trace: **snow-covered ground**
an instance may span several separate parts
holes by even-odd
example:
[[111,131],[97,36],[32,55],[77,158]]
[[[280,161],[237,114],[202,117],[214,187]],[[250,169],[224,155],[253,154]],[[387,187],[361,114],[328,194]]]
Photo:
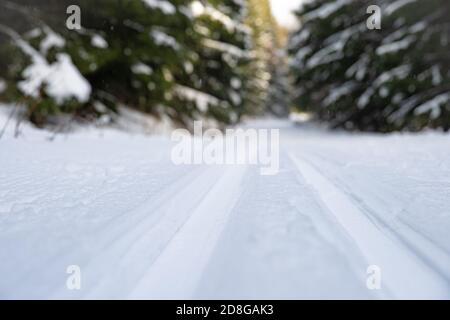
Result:
[[[174,165],[170,157],[173,144],[168,137],[151,137],[110,130],[92,130],[58,136],[52,142],[47,139],[52,134],[22,126],[23,135],[17,140],[9,129],[0,141],[0,298],[233,298],[246,299],[347,298],[368,299],[391,298],[450,298],[450,136],[438,133],[382,135],[357,135],[327,132],[307,123],[295,124],[288,121],[263,120],[247,123],[248,128],[281,128],[280,172],[275,176],[263,176],[256,165],[215,166],[197,165]],[[67,266],[78,265],[81,271],[81,290],[68,290],[67,285]],[[366,284],[368,267],[374,265],[381,271],[381,290],[369,290]]]

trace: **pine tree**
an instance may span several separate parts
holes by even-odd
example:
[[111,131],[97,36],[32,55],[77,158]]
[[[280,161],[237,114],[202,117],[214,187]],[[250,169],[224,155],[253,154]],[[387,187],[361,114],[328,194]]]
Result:
[[190,5],[195,18],[195,32],[199,40],[193,50],[196,54],[187,76],[182,77],[181,82],[183,86],[178,88],[178,97],[181,101],[180,105],[189,105],[190,99],[192,107],[198,114],[215,119],[222,123],[228,124],[237,122],[245,112],[244,105],[247,98],[247,92],[244,87],[247,80],[246,66],[249,62],[249,52],[250,42],[248,26],[244,23],[246,2],[237,0],[211,0],[207,1],[195,1]]
[[[420,1],[389,1],[317,0],[306,3],[298,12],[298,16],[302,23],[302,27],[290,37],[291,68],[295,81],[296,103],[303,109],[313,111],[319,119],[331,122],[333,126],[372,131],[389,131],[401,129],[419,130],[425,127],[440,127],[448,130],[450,121],[449,114],[449,72],[448,56],[450,29],[446,19],[449,15],[450,5],[445,1],[440,0]],[[368,18],[367,7],[375,4],[382,8],[382,24],[380,30],[368,30],[366,23]]]
[[[158,115],[168,115],[175,121],[187,126],[194,119],[212,118],[221,123],[234,123],[244,114],[249,95],[245,87],[249,78],[248,67],[250,60],[249,50],[251,46],[250,29],[245,25],[246,1],[232,0],[193,1],[187,0],[100,0],[94,4],[88,0],[70,1],[66,0],[56,1],[52,0],[42,4],[38,1],[20,0],[16,3],[19,12],[24,10],[33,14],[33,22],[21,28],[12,27],[14,33],[12,51],[20,47],[24,61],[17,62],[19,70],[10,71],[17,76],[9,80],[17,95],[25,95],[30,117],[37,125],[48,121],[48,116],[62,112],[85,116],[100,115],[111,110],[116,111],[121,104]],[[63,99],[55,99],[49,84],[42,81],[32,94],[20,90],[20,85],[25,80],[27,71],[33,67],[33,59],[23,47],[16,45],[20,42],[27,45],[48,69],[54,71],[63,57],[78,75],[80,81],[89,85],[90,89],[88,99],[81,99],[75,95],[69,95]],[[72,4],[79,5],[82,13],[82,30],[68,30],[65,25],[66,8]]]
[[[75,99],[55,101],[54,97],[49,96],[44,83],[38,95],[33,96],[30,105],[37,105],[30,116],[36,122],[46,121],[37,117],[53,112],[64,111],[83,113],[96,113],[106,109],[115,110],[122,104],[147,112],[168,114],[176,118],[181,117],[171,105],[171,90],[174,85],[173,73],[182,67],[189,58],[189,49],[187,44],[191,42],[192,20],[188,11],[189,0],[164,1],[156,0],[101,0],[96,2],[95,7],[89,0],[54,2],[38,7],[40,23],[31,35],[26,35],[24,40],[30,43],[48,64],[54,63],[62,53],[67,54],[73,63],[92,88],[88,101],[80,101]],[[77,4],[82,10],[82,30],[68,30],[63,22],[66,16],[65,9],[72,4]],[[51,15],[45,8],[51,8]]]
[[271,81],[269,85],[267,105],[266,110],[277,117],[286,117],[289,115],[291,102],[291,91],[292,89],[290,83],[287,56],[285,49],[278,49],[272,58],[270,66]]

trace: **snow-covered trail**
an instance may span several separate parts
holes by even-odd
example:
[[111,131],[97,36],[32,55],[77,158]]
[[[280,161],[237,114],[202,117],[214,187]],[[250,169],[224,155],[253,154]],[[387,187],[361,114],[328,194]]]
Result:
[[[287,121],[251,121],[249,128],[281,128],[280,172],[273,176],[262,176],[257,165],[213,166],[175,166],[170,159],[172,144],[167,138],[132,136],[117,132],[86,132],[58,138],[54,142],[45,141],[45,133],[29,130],[18,140],[7,136],[0,140],[0,298],[208,298],[247,299],[348,298],[367,299],[390,298],[450,298],[450,212],[447,205],[450,194],[450,136],[436,134],[376,136],[329,133],[307,125],[295,125]],[[68,290],[66,268],[75,264],[81,268],[81,290]],[[375,264],[381,269],[381,290],[368,290],[366,268]]]

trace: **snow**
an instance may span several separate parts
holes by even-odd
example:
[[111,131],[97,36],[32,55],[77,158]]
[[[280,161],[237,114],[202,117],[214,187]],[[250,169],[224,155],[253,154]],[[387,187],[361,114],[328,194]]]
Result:
[[42,30],[40,28],[36,28],[34,29],[33,29],[25,34],[26,37],[29,38],[36,38],[42,35]]
[[156,44],[173,48],[175,50],[179,50],[180,46],[176,40],[176,39],[160,30],[156,29],[153,29],[150,33]]
[[[343,30],[335,34],[324,40],[325,47],[318,51],[311,57],[308,60],[306,65],[308,69],[311,69],[321,65],[329,63],[342,58],[344,54],[343,51],[344,48],[350,38],[361,29],[362,25],[360,24],[351,27]],[[300,50],[298,54],[298,59],[304,59],[305,55],[309,54],[309,50],[305,47]]]
[[312,52],[312,50],[309,46],[301,48],[296,54],[295,57],[291,62],[291,65],[296,67],[300,67],[304,65],[305,60],[306,56]]
[[425,30],[427,26],[428,25],[426,21],[420,21],[418,22],[409,28],[409,31],[412,33],[417,33]]
[[219,99],[208,94],[182,85],[178,85],[175,89],[175,93],[182,98],[189,100],[194,102],[200,112],[207,112],[210,105],[217,106],[221,104]]
[[438,95],[432,99],[418,106],[415,110],[415,114],[418,115],[426,113],[431,112],[431,118],[433,119],[437,119],[441,114],[441,106],[446,103],[450,102],[450,92],[449,92]]
[[233,77],[230,82],[231,85],[234,89],[238,89],[242,88],[242,82],[239,78]]
[[350,78],[354,76],[356,80],[361,81],[365,76],[367,72],[368,65],[370,61],[369,55],[365,54],[347,70],[345,74],[347,78]]
[[443,78],[440,71],[440,67],[438,65],[434,65],[431,69],[432,77],[432,83],[435,87],[436,86],[442,83]]
[[90,85],[73,64],[69,55],[60,53],[56,57],[56,62],[49,64],[40,56],[34,56],[33,63],[24,70],[23,75],[26,79],[18,83],[19,88],[24,94],[35,97],[39,96],[39,90],[43,87],[48,95],[53,98],[58,103],[62,103],[65,99],[74,98],[81,102],[87,102],[90,97],[91,89]]
[[141,62],[132,66],[132,72],[136,74],[150,75],[153,73],[153,69],[147,65]]
[[354,35],[360,31],[365,31],[366,26],[365,28],[364,24],[359,24],[355,25],[335,33],[324,40],[324,44],[326,45],[335,44],[337,43],[340,50],[342,50],[349,39]]
[[222,23],[229,32],[232,33],[236,31],[242,31],[240,32],[250,33],[250,28],[243,24],[238,22],[212,6],[201,2],[197,0],[192,2],[191,6],[191,10],[194,16],[197,17],[204,15],[208,16],[210,18],[215,21]]
[[[68,135],[57,135],[52,143],[47,138],[52,132],[36,130],[23,123],[21,139],[13,139],[14,128],[8,128],[0,143],[3,152],[0,162],[0,259],[0,298],[81,299],[91,298],[224,299],[391,299],[450,299],[450,215],[448,208],[450,182],[449,135],[437,133],[377,135],[328,132],[311,123],[269,119],[247,122],[242,129],[280,129],[280,172],[273,176],[261,176],[259,165],[204,166],[174,165],[170,159],[173,144],[168,137],[131,134],[109,129],[84,130]],[[67,290],[67,266],[78,265],[81,271],[81,290]],[[366,269],[372,265],[379,266],[382,277],[380,290],[368,290]],[[0,125],[8,116],[0,111]]]
[[412,3],[416,2],[416,0],[398,0],[391,3],[386,7],[384,11],[386,15],[391,15],[405,6]]
[[229,96],[231,100],[234,105],[240,105],[242,103],[242,99],[241,95],[237,92],[232,90],[229,91]]
[[92,36],[91,41],[91,45],[98,48],[102,49],[106,49],[109,46],[107,41],[100,35],[98,34],[96,34]]
[[305,28],[302,30],[297,34],[292,37],[292,38],[289,42],[289,47],[291,48],[295,48],[299,46],[301,44],[308,40],[311,35],[311,33],[309,29]]
[[214,49],[231,55],[240,58],[249,56],[248,55],[248,53],[240,48],[231,44],[210,39],[203,39],[203,44],[207,47],[211,49]]
[[168,1],[164,0],[143,0],[145,4],[152,8],[161,10],[164,14],[171,15],[176,13],[176,9],[174,5]]
[[406,35],[408,33],[408,29],[406,28],[401,28],[388,35],[383,39],[382,44],[388,44],[395,41],[400,39]]
[[124,20],[123,24],[128,27],[138,32],[144,32],[146,30],[144,26],[141,24],[131,20],[127,19],[125,20]]
[[400,41],[398,41],[383,45],[377,48],[376,53],[379,55],[391,54],[396,53],[399,51],[408,49],[416,40],[416,36],[410,36]]
[[366,107],[369,103],[372,97],[372,96],[375,92],[374,88],[372,87],[367,88],[365,91],[359,98],[357,102],[357,104],[358,108],[362,109]]
[[413,35],[412,34],[413,34],[421,32],[425,30],[428,24],[424,21],[419,21],[413,25],[408,28],[404,27],[399,29],[395,31],[391,34],[385,37],[382,42],[383,45],[388,45],[392,43],[397,42],[401,43],[403,40],[399,40],[408,34],[411,34],[411,35],[404,39],[405,40],[409,40],[414,41],[415,39]]
[[40,49],[41,53],[45,56],[50,49],[55,47],[56,48],[60,48],[64,47],[65,43],[65,39],[46,26],[45,28],[44,26],[44,31],[46,35],[44,39],[41,41],[40,45]]
[[332,89],[329,94],[325,99],[323,103],[325,105],[323,106],[328,106],[334,103],[344,96],[349,94],[352,92],[356,85],[356,83],[352,81],[349,81],[337,87]]
[[[397,111],[393,113],[388,117],[388,121],[392,123],[401,123],[404,119],[407,114],[419,103],[420,103],[421,97],[420,95],[414,95],[404,100],[403,101],[404,96],[400,98],[403,100],[396,102],[400,104],[400,106]],[[398,96],[397,99],[399,98]]]
[[[74,65],[69,55],[62,53],[57,54],[55,63],[49,64],[44,56],[36,50],[18,34],[13,30],[3,26],[4,31],[14,40],[16,44],[25,54],[29,56],[31,60],[31,64],[24,70],[22,75],[25,79],[18,83],[18,88],[26,95],[34,97],[39,96],[40,90],[44,89],[49,96],[55,99],[56,102],[60,103],[67,99],[72,98],[78,99],[81,102],[86,102],[90,99],[91,88],[88,82]],[[53,43],[56,41],[52,40],[48,43]],[[48,47],[44,45],[44,50]]]
[[319,18],[321,19],[325,19],[353,1],[351,0],[336,0],[336,1],[329,3],[327,3],[321,6],[317,9],[313,11],[308,13],[301,18],[302,21],[305,22]]
[[341,48],[339,43],[335,43],[335,44],[329,46],[322,49],[317,52],[311,57],[308,60],[306,66],[307,69],[312,69],[316,67],[336,61],[342,58],[344,53],[340,52],[340,48]]
[[[438,276],[430,271],[426,265],[406,251],[397,243],[388,237],[366,216],[365,211],[356,204],[353,199],[326,177],[315,167],[307,161],[294,157],[293,161],[307,182],[320,194],[327,209],[332,212],[342,226],[356,242],[367,260],[383,266],[383,277],[388,284],[392,294],[413,299],[422,297],[422,290],[436,294],[435,299],[448,295],[448,285]],[[411,281],[411,275],[422,275],[415,281]]]
[[400,79],[398,80],[405,79],[411,71],[411,66],[407,64],[392,69],[384,72],[379,76],[375,80],[372,86],[369,87],[361,96],[358,100],[357,104],[360,109],[364,108],[368,105],[370,101],[372,96],[376,91],[375,89],[379,88],[385,84],[396,79]]
[[406,78],[409,74],[411,70],[411,66],[408,64],[400,66],[384,72],[374,81],[374,86],[378,87],[394,79],[402,79]]

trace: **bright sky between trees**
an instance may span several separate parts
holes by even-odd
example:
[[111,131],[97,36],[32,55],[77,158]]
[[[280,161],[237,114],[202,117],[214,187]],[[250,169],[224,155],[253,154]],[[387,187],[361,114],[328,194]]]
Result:
[[300,5],[305,0],[270,0],[272,8],[273,13],[275,17],[280,24],[285,27],[292,28],[296,26],[297,22],[295,17],[292,12],[297,9],[298,9]]

